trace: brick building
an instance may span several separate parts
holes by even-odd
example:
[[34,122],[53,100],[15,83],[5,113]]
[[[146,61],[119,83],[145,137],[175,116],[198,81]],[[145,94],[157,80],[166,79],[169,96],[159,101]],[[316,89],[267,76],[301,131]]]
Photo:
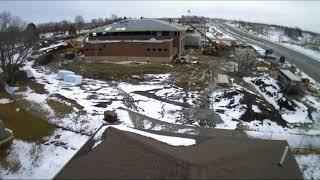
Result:
[[92,60],[116,60],[155,61],[160,61],[169,62],[174,58],[180,55],[184,49],[184,38],[185,30],[181,27],[164,21],[153,19],[128,19],[109,25],[95,29],[89,33],[89,37],[85,40],[85,56],[89,57]]

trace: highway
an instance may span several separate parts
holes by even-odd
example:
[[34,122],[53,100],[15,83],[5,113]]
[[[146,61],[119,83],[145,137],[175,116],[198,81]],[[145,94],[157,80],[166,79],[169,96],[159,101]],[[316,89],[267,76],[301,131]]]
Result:
[[312,78],[318,82],[320,82],[320,62],[308,56],[293,50],[287,48],[283,46],[273,42],[257,37],[246,32],[242,31],[227,24],[218,22],[215,22],[214,25],[224,33],[236,39],[245,43],[255,45],[260,47],[264,49],[267,49],[272,48],[275,55],[278,56],[284,56],[288,62],[294,64],[300,69]]

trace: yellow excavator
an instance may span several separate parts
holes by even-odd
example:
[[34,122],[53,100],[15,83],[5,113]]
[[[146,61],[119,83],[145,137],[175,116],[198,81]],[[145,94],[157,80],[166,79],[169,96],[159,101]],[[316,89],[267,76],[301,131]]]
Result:
[[77,42],[73,42],[70,40],[67,41],[68,45],[70,45],[73,49],[73,50],[76,55],[81,54],[85,53],[84,52],[84,48],[82,44]]

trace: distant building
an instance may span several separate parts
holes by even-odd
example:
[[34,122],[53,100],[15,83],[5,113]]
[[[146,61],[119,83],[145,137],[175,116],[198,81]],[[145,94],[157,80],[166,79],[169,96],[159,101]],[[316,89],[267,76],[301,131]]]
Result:
[[98,28],[90,32],[89,36],[84,45],[85,49],[85,56],[89,57],[93,60],[117,60],[160,61],[169,62],[182,53],[184,49],[184,38],[185,30],[181,27],[174,24],[159,20],[153,19],[145,19],[129,19]]
[[185,48],[195,48],[197,49],[201,47],[201,35],[198,33],[192,33],[187,32],[185,36],[184,41]]
[[205,35],[207,31],[208,33],[209,31],[209,29],[210,27],[204,24],[195,24],[191,25],[194,26],[189,28],[189,29],[193,30],[193,28],[195,28],[203,34]]
[[[122,179],[124,178],[137,179],[237,179],[241,178],[248,179],[302,179],[302,175],[297,164],[293,154],[289,151],[281,168],[278,164],[285,149],[288,145],[286,141],[260,140],[245,138],[233,138],[217,136],[213,137],[190,135],[188,138],[196,139],[196,144],[189,146],[172,146],[154,139],[134,133],[120,130],[110,126],[102,137],[106,137],[100,145],[93,149],[91,147],[94,143],[89,141],[78,153],[58,174],[54,179]],[[169,133],[173,137],[184,137],[184,134]]]

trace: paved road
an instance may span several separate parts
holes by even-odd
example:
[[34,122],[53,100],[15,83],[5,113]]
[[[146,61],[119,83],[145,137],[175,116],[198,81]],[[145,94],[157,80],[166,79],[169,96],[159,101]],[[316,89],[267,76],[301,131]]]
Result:
[[286,58],[289,62],[294,64],[304,72],[317,81],[320,82],[320,72],[319,74],[320,63],[314,59],[310,57],[280,45],[272,42],[252,35],[235,28],[229,25],[222,23],[215,23],[215,24],[220,30],[229,35],[237,39],[247,43],[250,44],[256,45],[264,49],[271,48],[273,49],[275,55],[280,56],[285,56]]

